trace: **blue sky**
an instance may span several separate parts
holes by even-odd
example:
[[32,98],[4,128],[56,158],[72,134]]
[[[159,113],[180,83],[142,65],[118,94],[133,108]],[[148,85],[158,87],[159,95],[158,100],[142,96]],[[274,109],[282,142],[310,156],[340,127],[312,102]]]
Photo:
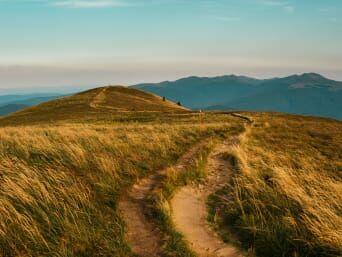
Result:
[[113,84],[130,84],[138,82],[168,80],[190,75],[210,76],[234,73],[260,77],[284,76],[292,73],[317,72],[332,78],[342,80],[342,1],[336,0],[147,0],[0,0],[0,88],[46,87]]

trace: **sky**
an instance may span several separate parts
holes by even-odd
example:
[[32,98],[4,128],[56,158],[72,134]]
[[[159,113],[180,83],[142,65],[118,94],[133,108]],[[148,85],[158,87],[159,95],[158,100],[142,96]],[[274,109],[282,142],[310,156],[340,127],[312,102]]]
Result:
[[41,89],[104,85],[128,85],[143,82],[155,82],[175,79],[187,76],[214,76],[228,74],[245,75],[264,78],[309,72],[316,72],[337,80],[342,80],[342,0],[135,0],[0,0],[0,91],[37,88]]

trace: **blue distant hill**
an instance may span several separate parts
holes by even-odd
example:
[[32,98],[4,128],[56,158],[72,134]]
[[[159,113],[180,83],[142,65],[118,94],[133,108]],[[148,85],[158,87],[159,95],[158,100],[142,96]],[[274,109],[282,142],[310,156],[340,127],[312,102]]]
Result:
[[47,94],[43,93],[42,94],[38,94],[16,95],[1,95],[0,98],[0,116],[5,116],[12,113],[28,107],[42,103],[62,96],[63,95],[53,94]]
[[171,82],[168,81],[155,84],[151,83],[141,84],[133,86],[133,87],[163,96],[173,101],[180,101],[184,106],[194,109],[219,110],[240,110],[263,111],[274,111],[297,114],[321,116],[342,119],[342,82],[331,80],[315,73],[307,73],[300,75],[294,75],[282,78],[277,78],[261,80],[243,76],[237,76],[233,75],[216,77],[190,77]]

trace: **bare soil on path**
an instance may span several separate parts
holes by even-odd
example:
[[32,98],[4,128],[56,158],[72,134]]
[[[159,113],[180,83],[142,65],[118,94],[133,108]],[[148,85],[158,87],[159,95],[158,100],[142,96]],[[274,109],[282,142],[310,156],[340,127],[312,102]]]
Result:
[[[124,196],[120,199],[118,207],[125,222],[127,227],[126,240],[130,245],[133,252],[134,253],[142,257],[157,257],[161,256],[161,250],[163,243],[163,238],[161,233],[155,225],[149,222],[149,221],[144,215],[144,211],[145,199],[160,185],[164,175],[169,168],[156,173],[146,178],[141,180],[133,186],[133,188]],[[172,168],[175,170],[181,170],[188,165],[202,145],[206,144],[206,140],[197,144],[181,157],[178,163]]]
[[207,169],[209,174],[206,183],[200,186],[190,185],[182,188],[174,197],[171,202],[172,210],[172,217],[177,230],[182,233],[192,249],[199,257],[239,257],[244,255],[236,248],[234,246],[225,244],[213,230],[212,230],[207,222],[207,215],[208,215],[206,203],[208,196],[223,187],[229,180],[232,168],[229,161],[224,159],[222,155],[227,152],[232,145],[238,143],[238,139],[236,138],[229,142],[225,142],[218,145],[209,156]]
[[102,89],[92,100],[89,104],[90,107],[96,109],[100,107],[101,105],[105,100],[106,96],[106,92],[108,88],[106,88],[106,87]]

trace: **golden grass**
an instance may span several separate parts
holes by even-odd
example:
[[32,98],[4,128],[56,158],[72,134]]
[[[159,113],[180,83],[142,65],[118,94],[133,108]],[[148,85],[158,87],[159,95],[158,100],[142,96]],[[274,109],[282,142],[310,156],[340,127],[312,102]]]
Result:
[[[0,127],[0,256],[130,256],[130,250],[124,241],[125,227],[116,210],[116,199],[136,180],[158,169],[166,167],[173,163],[190,147],[201,139],[218,135],[237,122],[237,118],[219,114],[207,114],[201,120],[196,113],[165,113],[131,113],[99,117],[93,116],[78,120],[76,113],[72,114],[71,122],[51,126],[48,119],[38,126]],[[223,219],[220,225],[232,227],[247,249],[259,256],[337,256],[342,252],[342,226],[341,222],[342,204],[342,143],[341,122],[331,120],[276,114],[249,114],[255,122],[228,157],[235,161],[236,174],[231,183],[217,194],[213,205]],[[170,244],[171,250],[177,249],[179,241]],[[191,172],[184,175],[184,179],[194,179]],[[31,124],[29,119],[23,124]],[[102,105],[103,101],[94,103]]]
[[127,113],[134,115],[141,116],[140,114],[152,115],[154,113],[158,113],[163,112],[164,114],[169,113],[188,113],[187,109],[169,101],[164,101],[161,97],[131,88],[119,86],[107,86],[93,89],[73,95],[46,102],[14,113],[6,117],[0,118],[0,126],[19,125],[29,125],[36,124],[40,125],[44,123],[56,124],[56,122],[84,122],[104,120],[107,121],[119,119],[125,117]]
[[235,150],[229,153],[237,158],[236,175],[229,186],[219,192],[215,199],[219,199],[217,205],[224,204],[221,226],[225,224],[231,224],[231,228],[236,231],[247,248],[259,256],[339,256],[342,251],[342,140],[342,123],[337,121],[276,114],[250,114],[255,121],[250,133]]
[[116,199],[138,178],[174,163],[182,153],[203,137],[218,133],[232,118],[222,116],[220,124],[214,120],[202,125],[198,123],[198,118],[189,117],[180,123],[118,123],[97,125],[93,124],[65,124],[54,127],[50,126],[6,127],[0,130],[0,256],[127,256],[131,253],[123,238],[125,227],[116,210]]

